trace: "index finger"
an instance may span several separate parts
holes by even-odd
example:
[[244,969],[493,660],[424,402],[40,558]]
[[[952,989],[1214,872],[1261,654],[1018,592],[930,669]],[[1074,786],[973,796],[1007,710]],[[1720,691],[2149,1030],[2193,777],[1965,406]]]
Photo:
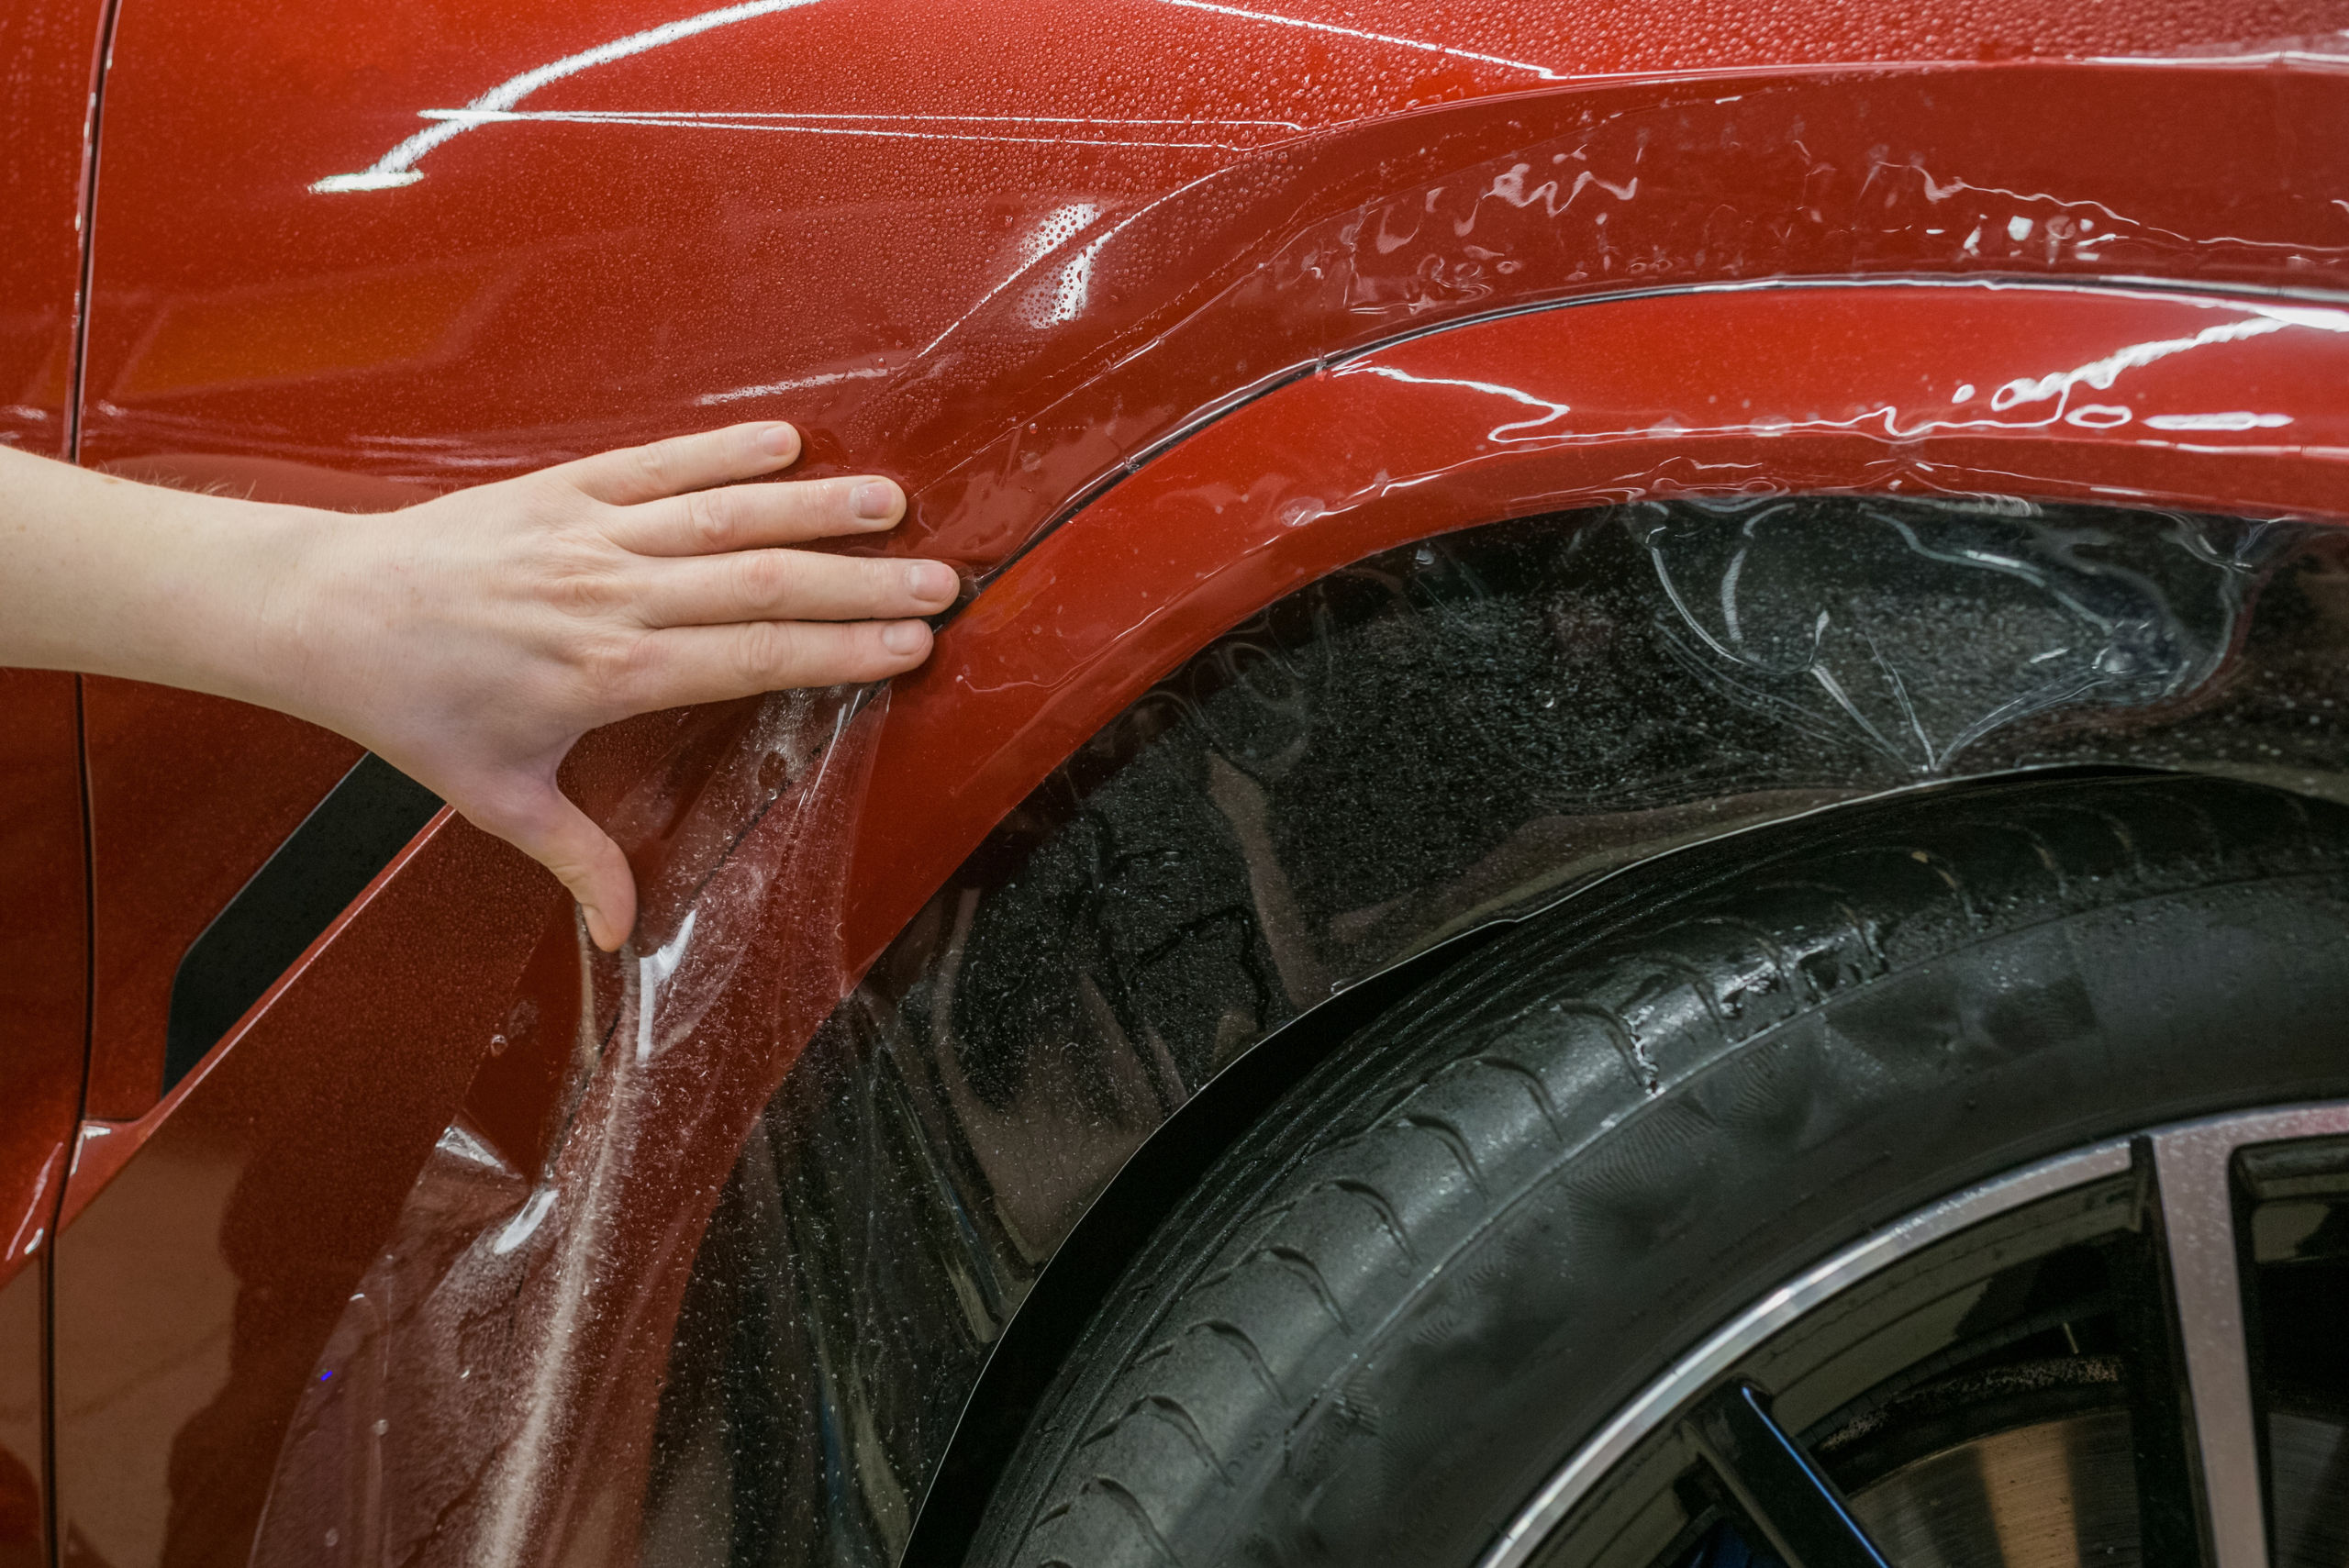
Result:
[[620,506],[651,501],[775,472],[795,462],[802,447],[797,430],[787,423],[771,421],[741,424],[600,453],[544,471],[595,499]]

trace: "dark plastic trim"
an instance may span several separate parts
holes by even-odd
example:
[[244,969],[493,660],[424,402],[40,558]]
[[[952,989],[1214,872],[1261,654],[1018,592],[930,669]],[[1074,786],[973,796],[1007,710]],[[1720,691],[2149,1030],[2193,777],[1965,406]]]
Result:
[[441,799],[370,752],[348,772],[194,941],[179,962],[171,995],[161,1090],[166,1094],[197,1064],[246,1012],[440,809]]

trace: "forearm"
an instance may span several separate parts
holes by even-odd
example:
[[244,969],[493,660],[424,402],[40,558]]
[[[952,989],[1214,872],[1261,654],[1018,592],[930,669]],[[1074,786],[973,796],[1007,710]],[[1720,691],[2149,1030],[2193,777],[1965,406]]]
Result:
[[397,513],[353,516],[149,487],[0,448],[0,665],[66,668],[173,684],[278,708],[345,734],[432,788],[472,820],[542,861],[581,897],[596,940],[616,947],[633,921],[632,877],[618,847],[557,789],[557,766],[582,732],[638,712],[782,688],[880,680],[919,664],[931,642],[922,620],[953,603],[956,576],[943,562],[852,558],[788,547],[887,532],[904,513],[903,492],[879,475],[755,484],[795,462],[801,443],[792,426],[762,421],[604,454],[424,502]]
[[0,448],[0,666],[72,669],[156,682],[285,706],[300,663],[281,616],[285,586],[315,547],[323,514],[139,484]]

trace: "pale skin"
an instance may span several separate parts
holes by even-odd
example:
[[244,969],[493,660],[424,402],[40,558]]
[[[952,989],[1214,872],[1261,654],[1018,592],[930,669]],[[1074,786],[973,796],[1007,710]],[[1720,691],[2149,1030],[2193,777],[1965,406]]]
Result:
[[0,447],[0,666],[78,670],[216,694],[284,711],[350,737],[439,794],[468,819],[544,863],[578,899],[593,940],[617,950],[635,923],[634,879],[618,846],[557,787],[556,768],[584,732],[638,713],[771,691],[878,680],[918,666],[932,646],[925,622],[957,597],[957,574],[938,561],[845,557],[790,548],[814,540],[885,533],[904,517],[903,492],[878,475],[751,484],[789,467],[801,450],[793,426],[760,422],[619,450],[380,514],[339,513],[141,484]]

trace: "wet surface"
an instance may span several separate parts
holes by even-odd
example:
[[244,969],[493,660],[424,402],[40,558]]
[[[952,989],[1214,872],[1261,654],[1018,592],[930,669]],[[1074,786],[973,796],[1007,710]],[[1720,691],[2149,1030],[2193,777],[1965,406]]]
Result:
[[[991,570],[1131,460],[1240,395],[1401,330],[1579,294],[1801,276],[2133,276],[2317,287],[2349,257],[2349,213],[2336,204],[2339,106],[2316,69],[2338,41],[2305,40],[2301,55],[2213,54],[2190,70],[2071,63],[1820,73],[1821,62],[2159,53],[2349,21],[2321,6],[2260,17],[2137,15],[2120,31],[2015,5],[1922,31],[1878,16],[1642,33],[1614,12],[1552,3],[1329,22],[1259,7],[1134,0],[1109,12],[980,14],[947,54],[881,4],[754,2],[641,25],[518,18],[492,38],[355,27],[313,41],[208,15],[134,14],[124,25],[91,362],[90,461],[281,462],[440,490],[729,417],[790,417],[810,429],[810,468],[879,467],[913,496],[898,548]],[[228,198],[179,172],[227,117],[251,122]],[[355,103],[246,90],[233,117],[213,111],[233,83],[316,73]],[[894,69],[805,76],[792,61],[863,56],[885,39]],[[1671,82],[1605,78],[1677,64],[1739,73]]]
[[824,874],[853,824],[863,756],[886,701],[860,706],[849,693],[799,693],[707,710],[614,817],[637,852],[642,899],[637,943],[615,957],[594,951],[568,906],[549,927],[460,1118],[433,1149],[395,1229],[357,1284],[295,1408],[254,1551],[257,1562],[314,1562],[337,1551],[352,1562],[509,1561],[630,1504],[614,1487],[643,1460],[620,1458],[617,1476],[599,1469],[649,1439],[649,1419],[615,1389],[642,1389],[688,1265],[709,1162],[740,1146],[756,1095],[783,1073],[796,1044],[841,990],[836,884]]
[[[659,769],[633,809],[652,810],[646,929],[618,963],[589,958],[566,920],[520,997],[538,1009],[484,1072],[322,1357],[279,1468],[262,1560],[293,1562],[331,1530],[406,1561],[452,1560],[491,1544],[576,1540],[585,1513],[641,1509],[627,1533],[659,1561],[893,1562],[990,1350],[1053,1251],[1140,1142],[1248,1045],[1319,1001],[1448,935],[1530,910],[1620,863],[1723,832],[1882,791],[2021,768],[2092,764],[2197,768],[2341,794],[2349,545],[2328,528],[2021,502],[1767,498],[1632,505],[1502,525],[1386,552],[1315,584],[1213,644],[1078,752],[963,868],[794,1060],[824,986],[822,884],[805,881],[852,808],[855,748],[825,743],[849,709],[774,703],[688,734],[673,755],[723,758],[689,798]],[[557,1056],[551,1126],[503,1112],[483,1084],[532,1049]],[[784,1086],[755,1117],[742,1093],[770,1073]],[[648,1464],[650,1489],[631,1502],[612,1479]]]
[[0,443],[50,456],[70,456],[75,323],[83,253],[85,174],[104,0],[25,0],[0,15],[0,213],[7,242],[0,251]]
[[[2336,5],[2135,12],[2125,33],[2036,6],[1982,6],[1932,28],[1881,15],[1753,29],[1548,5],[1314,17],[1198,2],[975,13],[950,48],[878,3],[751,4],[674,19],[620,4],[501,19],[349,11],[309,31],[231,6],[133,8],[118,53],[90,367],[88,458],[369,506],[727,417],[792,417],[809,432],[809,472],[873,467],[906,482],[915,511],[896,540],[990,575],[1167,442],[1237,403],[1397,336],[1532,303],[1800,278],[2161,279],[2287,291],[2333,288],[2349,253],[2330,39],[2230,50],[2343,23]],[[175,1444],[173,1551],[206,1552],[250,1524],[286,1408],[307,1388],[271,1507],[269,1551],[443,1554],[483,1540],[541,1558],[629,1555],[661,1425],[651,1540],[702,1548],[782,1469],[828,1477],[784,1540],[885,1555],[901,1537],[980,1351],[1046,1251],[1155,1118],[1301,999],[1520,895],[1528,866],[1567,880],[1617,853],[1843,791],[1970,767],[2057,711],[2121,697],[2149,712],[2213,689],[2176,627],[2032,645],[2047,667],[1965,670],[1960,694],[1862,653],[1900,627],[1855,611],[1819,641],[1784,615],[1701,605],[1714,546],[1675,538],[1617,564],[1690,600],[1663,659],[1716,704],[1742,692],[1859,773],[1765,785],[1744,806],[1598,795],[1554,816],[1625,818],[1618,839],[1557,838],[1506,751],[1444,801],[1454,838],[1325,824],[1361,864],[1283,863],[1287,810],[1247,743],[1173,790],[1188,873],[1112,837],[1052,851],[1161,889],[1088,912],[1061,870],[1059,928],[1104,976],[1159,951],[1152,973],[1063,995],[1074,972],[974,973],[957,1039],[974,1007],[1142,1041],[1042,1106],[1018,1039],[974,1048],[945,1099],[931,1059],[876,1046],[919,988],[907,976],[979,929],[936,903],[854,1006],[816,1046],[756,1150],[757,1108],[900,913],[896,862],[846,871],[855,791],[739,712],[691,715],[599,776],[595,806],[672,885],[623,969],[586,964],[569,925],[492,931],[437,891],[414,895],[363,979],[325,964],[304,1027],[380,1042],[429,1015],[419,1083],[224,1073],[185,1137],[248,1172],[216,1266],[247,1274],[232,1386],[198,1418],[173,1406],[139,1462]],[[2089,353],[2032,356],[1916,429],[1840,403],[1725,415],[1716,431],[1747,442],[1843,431],[1899,478],[1973,423],[2089,431],[2116,409],[2218,424],[2135,427],[2062,486],[2157,494],[2203,453],[2299,453],[2283,401],[2160,404],[2131,388],[2279,339],[2232,340],[2100,372],[2110,334]],[[727,1224],[756,1236],[804,1210],[793,1251],[838,1271],[838,1293],[790,1315],[817,1382],[757,1397],[770,1449],[714,1420],[685,1371],[656,1415],[696,1240],[738,1157],[776,1173],[737,1181]],[[1652,450],[1692,424],[1682,402],[1550,427],[1535,383],[1513,378],[1475,437],[1628,443],[1610,494],[1854,483]],[[1095,594],[1030,580],[978,607],[1049,653],[975,672],[1008,683],[1066,678],[1053,659],[1085,645],[1099,668],[1159,658],[1108,567]],[[1328,437],[1290,462],[1225,475],[1233,515],[1281,515],[1297,539],[1375,517],[1380,500],[1320,485]],[[486,1066],[395,1228],[367,1204],[406,1183],[478,1043],[471,986],[498,993]],[[1219,629],[1330,563],[1249,541]],[[2191,63],[1816,72],[1854,61],[2182,52]],[[927,806],[965,787],[987,819],[1131,694],[1066,735],[1031,725],[1036,771],[1010,788],[934,770]],[[433,1372],[388,1383],[389,1411],[302,1383],[343,1358]],[[1126,565],[1175,552],[1167,530],[1208,525],[1204,487],[1114,543]],[[510,1318],[487,1395],[448,1345]],[[822,809],[746,806],[773,756],[785,795],[818,768]],[[2052,610],[2005,583],[1982,615],[2053,636]],[[823,1198],[785,1137],[857,1151]],[[1415,484],[1474,485],[1475,464],[1432,439]],[[941,1209],[964,1229],[933,1258],[887,1247]],[[1473,817],[1491,788],[1533,814],[1492,841]],[[1977,489],[2014,449],[1983,448],[1941,475]],[[2110,618],[2126,586],[2087,573],[2080,615]],[[1692,67],[1734,77],[1560,82],[1559,76]],[[881,1121],[865,1077],[895,1071],[907,1087]],[[469,1419],[438,1427],[397,1403],[431,1394]],[[353,1477],[417,1476],[395,1508]],[[353,1177],[349,1203],[311,1202],[325,1172]],[[771,1304],[818,1287],[777,1265]],[[171,777],[176,758],[125,754],[124,769]],[[1484,517],[1565,503],[1513,492]],[[248,1049],[294,1051],[284,1020]],[[1151,1036],[1186,997],[1209,1010]]]
[[693,1541],[687,1560],[891,1562],[994,1341],[1057,1245],[1139,1143],[1246,1046],[1341,989],[1450,935],[1534,908],[1611,868],[1681,844],[1885,790],[2024,768],[2116,764],[2215,772],[2342,796],[2349,691],[2332,650],[2349,638],[2349,547],[2333,529],[2024,503],[1768,499],[1645,505],[1482,528],[1375,557],[1296,595],[1203,652],[1081,751],[966,862],[818,1035],[752,1136],[711,1224],[678,1329],[647,1525]]

